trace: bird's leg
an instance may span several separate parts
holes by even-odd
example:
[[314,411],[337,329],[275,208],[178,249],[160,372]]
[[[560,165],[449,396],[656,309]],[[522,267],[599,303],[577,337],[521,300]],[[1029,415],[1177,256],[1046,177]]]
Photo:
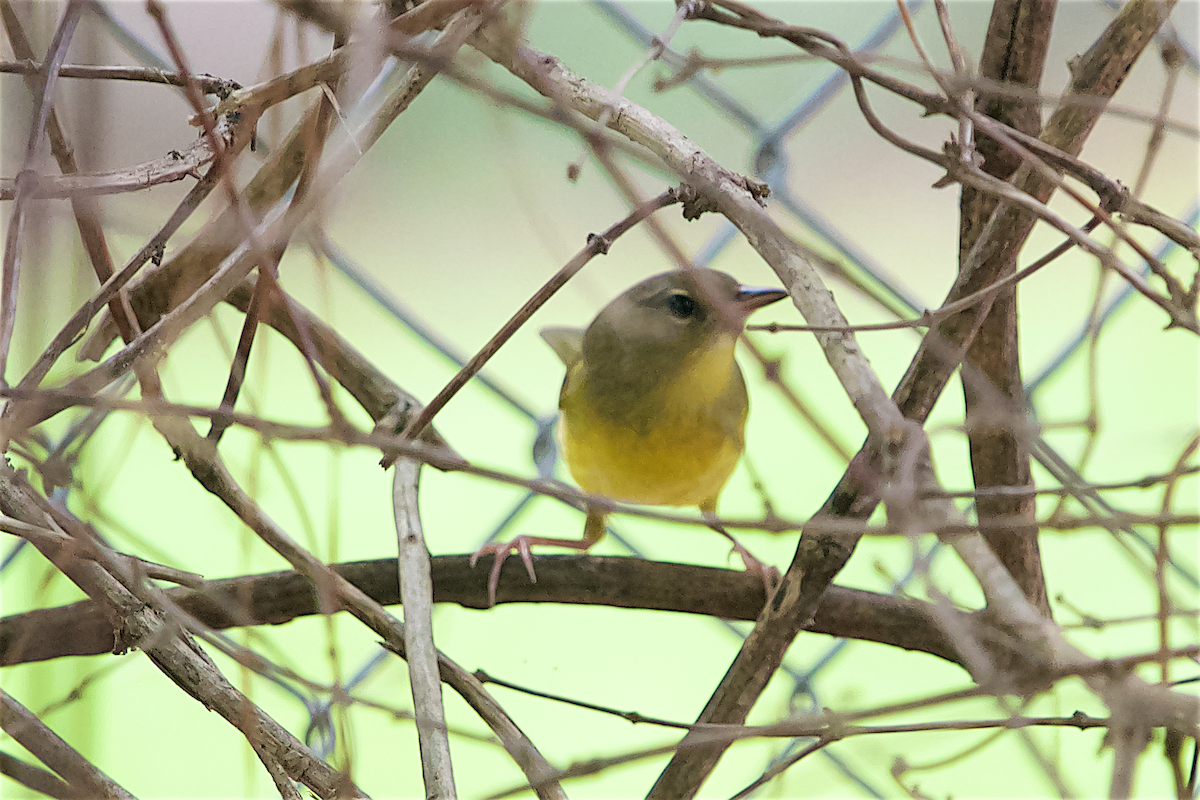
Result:
[[518,553],[532,584],[537,582],[530,547],[534,545],[552,545],[586,552],[604,535],[606,528],[606,514],[589,507],[582,540],[577,540],[521,535],[507,542],[493,542],[486,544],[471,556],[469,564],[473,567],[482,555],[491,554],[495,557],[489,577],[488,586],[489,606],[495,606],[500,571],[509,553]]
[[732,545],[732,551],[737,553],[742,560],[747,572],[759,575],[763,582],[768,601],[780,581],[780,574],[777,568],[761,561],[754,556],[731,535],[718,521],[714,510],[703,508],[701,510],[706,523],[709,527],[729,540]]

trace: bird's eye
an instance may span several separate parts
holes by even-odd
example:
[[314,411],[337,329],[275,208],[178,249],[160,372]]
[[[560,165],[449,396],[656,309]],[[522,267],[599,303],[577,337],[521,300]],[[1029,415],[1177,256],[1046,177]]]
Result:
[[695,313],[697,309],[697,302],[691,297],[686,294],[680,293],[671,294],[667,299],[667,307],[674,315],[682,319],[686,319],[692,317]]

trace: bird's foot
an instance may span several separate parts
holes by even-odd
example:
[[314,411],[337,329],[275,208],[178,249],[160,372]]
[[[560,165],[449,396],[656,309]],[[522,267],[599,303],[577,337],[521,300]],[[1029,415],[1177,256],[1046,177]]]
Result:
[[731,538],[732,550],[742,559],[746,572],[759,575],[763,582],[767,600],[769,601],[774,591],[781,581],[781,575],[778,569],[772,565],[764,563],[755,557],[743,546]]
[[509,554],[518,553],[532,583],[536,583],[537,579],[533,565],[530,544],[536,538],[523,535],[506,542],[493,542],[486,544],[470,557],[469,563],[472,568],[483,555],[490,554],[494,555],[494,562],[490,572],[488,583],[488,591],[489,607],[495,605],[499,578],[501,569]]

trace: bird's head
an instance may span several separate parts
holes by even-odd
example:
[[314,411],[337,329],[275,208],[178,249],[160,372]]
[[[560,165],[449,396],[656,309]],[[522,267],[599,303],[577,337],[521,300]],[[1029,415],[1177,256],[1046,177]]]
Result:
[[743,329],[748,316],[757,309],[786,297],[788,293],[777,289],[758,289],[741,286],[734,278],[722,272],[706,269],[670,271],[650,278],[629,289],[604,308],[589,328],[585,340],[592,339],[607,348],[615,347],[647,356],[652,351],[678,363],[686,361],[689,356],[726,343],[730,346]]

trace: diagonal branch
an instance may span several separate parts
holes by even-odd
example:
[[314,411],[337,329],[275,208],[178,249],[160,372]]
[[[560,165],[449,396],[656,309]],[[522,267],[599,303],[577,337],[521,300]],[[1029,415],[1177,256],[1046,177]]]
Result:
[[[77,521],[57,510],[35,493],[22,476],[5,463],[0,463],[0,512],[35,527],[59,527],[66,535],[63,545],[30,539],[42,554],[95,601],[109,624],[119,633],[112,650],[121,654],[135,647],[142,649],[157,667],[191,697],[217,712],[252,742],[264,763],[283,764],[292,778],[305,784],[321,798],[362,794],[342,775],[312,753],[305,745],[236,689],[179,623],[163,610],[152,594],[154,590],[134,576],[123,575],[116,558]],[[78,553],[90,549],[96,560],[81,558]]]
[[[193,239],[156,267],[146,271],[130,287],[130,299],[143,330],[152,326],[166,313],[180,304],[213,275],[221,261],[232,253],[238,245],[244,232],[240,219],[233,209],[227,207],[205,224]],[[241,191],[241,198],[255,216],[260,217],[277,203],[295,182],[302,168],[309,139],[308,133],[321,106],[314,102],[292,129],[284,142]],[[82,349],[80,357],[98,361],[115,334],[110,318],[99,324],[97,331]],[[218,173],[210,170],[214,183]],[[198,142],[208,143],[207,138],[200,138]]]
[[35,792],[59,800],[82,800],[82,796],[54,773],[15,757],[5,752],[0,752],[0,774]]
[[113,800],[132,800],[132,795],[91,763],[54,732],[38,717],[4,691],[0,690],[0,728],[27,750],[52,769],[66,781],[69,795],[102,798]]
[[[407,656],[405,627],[376,603],[303,548],[261,510],[232,477],[218,455],[215,444],[199,436],[187,419],[159,417],[153,421],[157,430],[179,456],[198,483],[227,505],[248,527],[306,577],[323,600],[322,611],[329,612],[331,600],[384,639],[387,647],[403,657]],[[402,83],[366,125],[366,131],[343,142],[330,155],[327,164],[321,164],[306,195],[284,213],[279,207],[250,238],[274,244],[285,241],[309,210],[324,197],[364,152],[355,142],[375,143],[386,127],[437,77],[441,63],[448,62],[480,23],[480,14],[466,11],[450,22],[431,50],[438,57],[427,64],[413,64]],[[564,795],[552,778],[553,769],[516,725],[470,674],[439,653],[437,657],[441,675],[488,723],[531,782],[538,783],[538,796],[544,800],[554,800]],[[244,243],[221,267],[200,293],[161,319],[152,331],[167,324],[168,335],[182,328],[179,317],[200,302],[207,304],[227,296],[237,284],[215,287],[213,282],[238,274],[238,282],[248,274],[253,257]]]
[[[405,429],[404,435],[411,438],[420,435],[432,419],[458,391],[468,383],[535,312],[597,255],[606,255],[613,242],[655,212],[678,202],[687,202],[691,194],[683,187],[668,190],[638,206],[622,219],[598,235],[590,235],[583,249],[565,264],[528,300],[512,316],[456,374]],[[391,460],[385,457],[383,464],[387,466]]]

